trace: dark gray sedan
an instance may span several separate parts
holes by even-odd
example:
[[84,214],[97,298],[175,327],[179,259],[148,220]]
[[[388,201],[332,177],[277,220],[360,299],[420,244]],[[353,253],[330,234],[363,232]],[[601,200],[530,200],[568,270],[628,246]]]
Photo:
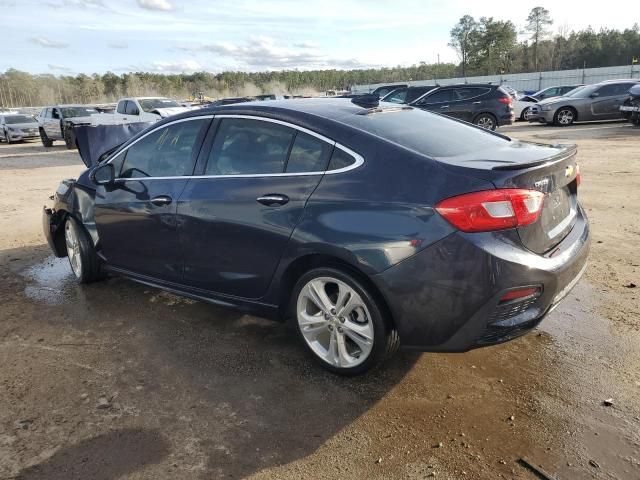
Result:
[[640,81],[636,79],[629,80],[619,80],[607,81],[575,89],[564,96],[545,99],[530,107],[529,121],[564,126],[570,125],[577,121],[608,120],[623,119],[620,107],[628,97],[629,89]]

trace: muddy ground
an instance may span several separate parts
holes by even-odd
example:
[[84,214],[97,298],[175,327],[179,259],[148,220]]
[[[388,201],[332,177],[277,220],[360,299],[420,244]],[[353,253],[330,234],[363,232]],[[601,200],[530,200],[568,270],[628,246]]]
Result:
[[291,333],[282,325],[176,297],[118,278],[80,288],[73,282],[67,260],[52,258],[41,233],[40,209],[61,178],[76,176],[83,168],[76,154],[58,146],[45,152],[39,144],[0,145],[0,479],[73,479],[356,478],[539,479],[520,462],[522,458],[558,479],[640,479],[640,294],[630,284],[640,284],[640,131],[617,122],[564,128],[518,125],[501,130],[511,136],[539,141],[578,143],[583,179],[580,194],[592,222],[593,246],[588,272],[570,296],[535,331],[508,344],[457,354],[421,354],[401,352],[383,369],[353,380],[332,376],[311,363]]

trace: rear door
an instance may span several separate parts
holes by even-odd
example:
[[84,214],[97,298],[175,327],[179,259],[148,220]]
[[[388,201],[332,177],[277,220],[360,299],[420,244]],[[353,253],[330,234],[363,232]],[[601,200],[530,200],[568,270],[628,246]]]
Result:
[[591,108],[594,119],[610,119],[623,118],[619,108],[628,96],[628,91],[634,83],[615,83],[602,86],[597,92],[597,97],[593,98]]
[[143,136],[112,160],[117,177],[114,185],[97,187],[95,201],[95,219],[103,255],[110,266],[148,277],[178,283],[182,282],[183,261],[178,239],[176,216],[178,200],[191,176],[205,133],[211,122],[211,115],[180,120],[163,125]]
[[454,100],[449,104],[448,115],[454,117],[471,123],[477,112],[484,110],[486,96],[491,90],[490,88],[476,87],[464,87],[453,90]]
[[332,141],[306,130],[278,121],[256,117],[220,115],[216,117],[215,125],[217,132],[211,142],[210,152],[200,174],[195,176],[188,183],[178,205],[178,220],[180,227],[180,240],[185,256],[185,284],[213,292],[248,298],[259,298],[265,294],[293,230],[302,217],[307,200],[322,178],[334,145]]

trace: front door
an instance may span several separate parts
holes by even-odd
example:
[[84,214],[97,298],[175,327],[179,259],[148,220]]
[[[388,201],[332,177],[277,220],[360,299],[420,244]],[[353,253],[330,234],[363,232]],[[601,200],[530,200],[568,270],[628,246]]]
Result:
[[193,170],[205,134],[212,117],[196,117],[164,125],[147,134],[111,160],[114,165],[117,179],[112,186],[99,186],[96,191],[95,217],[102,254],[109,265],[152,278],[175,282],[181,282],[183,267],[177,232],[176,213],[179,198],[184,189]]
[[333,146],[332,142],[281,123],[253,118],[217,118],[217,132],[201,176],[194,176],[187,185],[178,205],[178,217],[180,242],[185,256],[185,284],[204,290],[247,298],[259,298],[265,294],[294,228],[302,217],[306,201],[318,184],[326,168]]

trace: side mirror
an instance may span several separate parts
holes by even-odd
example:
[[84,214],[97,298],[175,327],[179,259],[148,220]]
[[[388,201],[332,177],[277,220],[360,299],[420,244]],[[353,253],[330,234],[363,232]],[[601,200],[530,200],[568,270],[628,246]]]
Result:
[[109,163],[101,165],[94,169],[90,176],[93,182],[99,185],[109,185],[113,183],[115,179],[115,172],[113,164]]

